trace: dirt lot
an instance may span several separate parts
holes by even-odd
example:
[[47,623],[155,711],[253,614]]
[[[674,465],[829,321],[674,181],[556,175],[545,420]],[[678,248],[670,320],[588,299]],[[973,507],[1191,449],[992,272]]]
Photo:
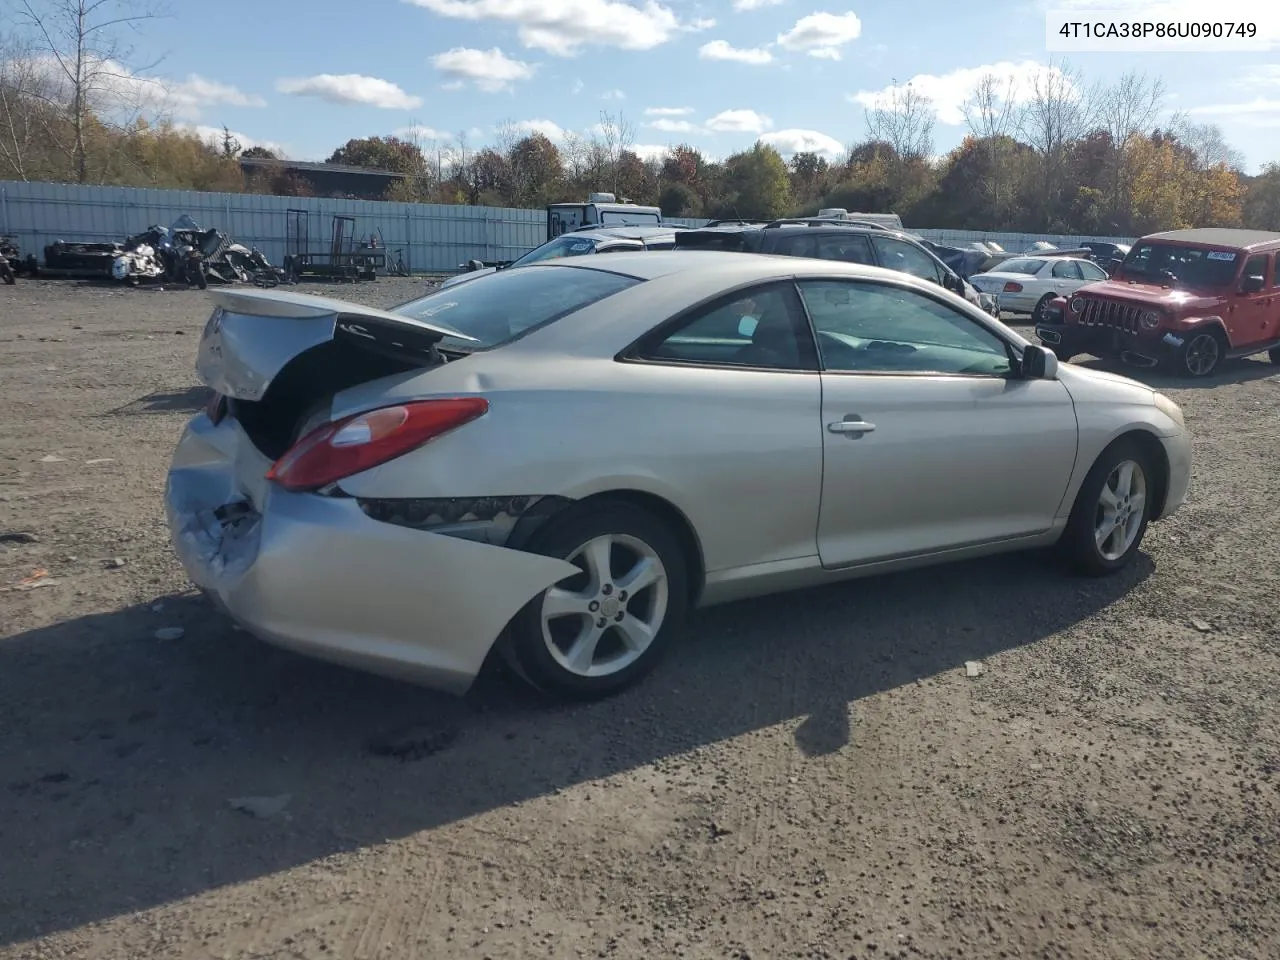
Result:
[[[1192,499],[1175,518],[1152,528],[1138,568],[1110,582],[1069,580],[1046,558],[1016,556],[710,610],[695,617],[680,650],[640,688],[597,706],[549,709],[494,675],[460,700],[306,661],[238,633],[190,591],[167,543],[160,500],[167,458],[185,420],[204,401],[193,375],[194,348],[210,306],[199,292],[111,290],[68,283],[21,282],[0,291],[0,533],[33,533],[36,542],[0,544],[0,949],[0,958],[310,958],[581,957],[1275,958],[1280,955],[1280,706],[1277,573],[1280,388],[1273,366],[1241,361],[1207,388],[1166,382],[1198,437]],[[408,280],[332,289],[387,305],[413,295]],[[235,798],[266,798],[282,809],[235,810]],[[42,567],[50,585],[12,589]],[[984,661],[986,674],[966,679],[967,660]]]

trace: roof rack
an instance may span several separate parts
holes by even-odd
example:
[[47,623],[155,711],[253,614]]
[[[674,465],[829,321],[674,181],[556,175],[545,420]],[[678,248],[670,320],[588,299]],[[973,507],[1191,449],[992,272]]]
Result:
[[704,228],[726,225],[746,225],[767,224],[772,221],[764,219],[754,219],[731,218],[711,220],[701,226]]
[[868,221],[853,220],[840,218],[813,218],[782,218],[764,223],[766,229],[777,228],[787,225],[799,225],[814,226],[837,225],[862,229],[868,228],[887,231],[891,228]]

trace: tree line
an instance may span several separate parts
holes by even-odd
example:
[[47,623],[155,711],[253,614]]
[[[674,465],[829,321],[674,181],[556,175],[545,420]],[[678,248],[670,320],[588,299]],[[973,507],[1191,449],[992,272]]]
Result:
[[[1128,236],[1190,226],[1243,226],[1280,231],[1280,162],[1251,177],[1219,128],[1168,113],[1163,82],[1136,72],[1108,85],[1089,84],[1079,70],[1058,62],[1023,83],[987,75],[977,81],[962,105],[966,132],[961,144],[939,157],[934,152],[936,105],[908,83],[864,111],[859,134],[840,157],[802,151],[786,158],[764,141],[718,160],[685,143],[648,158],[635,152],[636,126],[621,114],[603,113],[591,132],[552,138],[509,121],[499,124],[492,142],[476,145],[463,133],[445,140],[393,135],[348,140],[327,161],[403,173],[383,200],[533,208],[602,191],[661,208],[668,217],[761,218],[814,214],[821,207],[899,214],[908,225],[975,230]],[[244,148],[229,131],[205,138],[167,118],[159,98],[148,97],[146,83],[124,69],[127,52],[108,42],[118,14],[145,20],[150,14],[133,0],[49,0],[40,10],[25,3],[27,32],[0,38],[0,179],[106,184],[306,196],[315,191],[303,172],[267,168],[246,176],[238,160],[249,157],[282,159],[263,147]]]

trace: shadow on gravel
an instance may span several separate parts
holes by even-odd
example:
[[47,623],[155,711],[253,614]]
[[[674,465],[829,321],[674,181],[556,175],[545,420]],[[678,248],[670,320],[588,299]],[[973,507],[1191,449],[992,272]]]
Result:
[[[10,943],[132,912],[465,818],[775,724],[805,717],[795,733],[798,748],[809,755],[833,752],[849,743],[849,703],[1041,639],[1100,611],[1152,574],[1146,555],[1128,572],[1105,581],[1068,578],[1047,557],[1015,555],[738,603],[695,615],[678,650],[641,685],[613,699],[589,705],[548,706],[490,672],[465,699],[448,697],[297,657],[238,633],[202,599],[189,595],[51,626],[0,642],[0,865],[0,943]],[[259,816],[231,808],[231,798],[279,798],[290,795],[283,813],[259,808]],[[184,629],[180,639],[156,639],[158,629]]]
[[102,416],[127,416],[143,414],[183,412],[194,413],[204,408],[213,393],[208,387],[196,386],[178,391],[160,391],[146,395],[120,407],[108,411]]

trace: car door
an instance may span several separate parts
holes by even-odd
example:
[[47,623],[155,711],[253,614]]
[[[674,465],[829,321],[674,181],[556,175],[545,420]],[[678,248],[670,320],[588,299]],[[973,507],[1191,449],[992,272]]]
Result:
[[[1270,256],[1263,254],[1256,254],[1248,257],[1238,278],[1233,304],[1228,310],[1227,323],[1232,347],[1267,342],[1274,338],[1274,313],[1273,308],[1276,292],[1267,281],[1271,275]],[[1261,278],[1261,289],[1247,292],[1244,284],[1250,278]]]
[[989,327],[941,299],[893,284],[841,279],[808,279],[797,282],[817,340],[821,362],[824,465],[818,536],[820,560],[825,567],[842,567],[1031,536],[1050,529],[1074,467],[1077,431],[1073,402],[1063,384],[1055,380],[1026,380],[1013,377],[1005,341]]
[[1046,269],[1041,271],[1041,276],[1045,276],[1046,280],[1045,288],[1042,293],[1050,292],[1062,296],[1067,296],[1082,284],[1083,278],[1077,260],[1050,260]]

